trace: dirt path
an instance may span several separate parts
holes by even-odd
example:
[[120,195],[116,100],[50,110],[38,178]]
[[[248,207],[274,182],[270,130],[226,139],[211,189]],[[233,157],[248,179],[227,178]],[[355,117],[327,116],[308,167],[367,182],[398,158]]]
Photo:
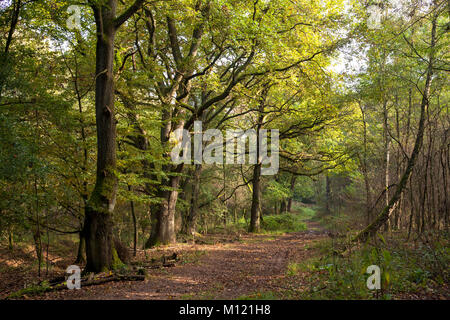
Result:
[[59,292],[51,292],[39,297],[41,299],[235,299],[243,295],[269,291],[278,292],[286,281],[287,265],[292,261],[303,261],[313,255],[310,244],[315,240],[325,237],[325,233],[317,223],[307,221],[308,230],[279,236],[257,235],[246,235],[238,242],[209,245],[184,245],[165,247],[156,251],[160,254],[177,252],[182,256],[190,258],[175,267],[156,270],[151,270],[149,280],[142,282],[127,282],[113,283],[83,288],[79,290],[66,290]]

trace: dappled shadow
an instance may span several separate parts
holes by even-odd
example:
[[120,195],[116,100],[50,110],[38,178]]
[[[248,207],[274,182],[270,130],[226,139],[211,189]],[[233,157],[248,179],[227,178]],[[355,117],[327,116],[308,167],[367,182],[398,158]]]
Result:
[[[167,268],[150,271],[149,279],[144,282],[125,282],[113,283],[83,288],[79,290],[46,293],[42,298],[61,299],[180,299],[187,298],[210,299],[234,299],[240,296],[258,291],[278,290],[279,280],[286,277],[287,266],[292,259],[306,259],[312,254],[306,247],[310,242],[326,236],[322,230],[309,230],[277,236],[253,235],[246,235],[241,238],[245,242],[219,243],[212,245],[185,244],[169,246],[152,250],[148,255],[165,254],[177,251],[181,257],[190,252],[205,252],[195,261],[178,265],[172,268]],[[312,227],[316,225],[306,222]]]

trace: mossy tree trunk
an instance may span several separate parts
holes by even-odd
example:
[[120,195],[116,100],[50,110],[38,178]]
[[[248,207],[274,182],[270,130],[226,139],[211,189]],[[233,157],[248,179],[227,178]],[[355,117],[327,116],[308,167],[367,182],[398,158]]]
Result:
[[87,260],[86,271],[100,272],[113,269],[114,265],[117,264],[112,235],[113,223],[112,215],[115,206],[117,189],[116,162],[116,124],[114,104],[114,82],[113,78],[114,48],[114,39],[118,28],[140,8],[144,0],[138,0],[120,15],[116,18],[117,0],[110,0],[92,3],[97,31],[95,104],[97,135],[97,171],[95,187],[88,201],[85,213],[84,234],[86,238],[86,256]]

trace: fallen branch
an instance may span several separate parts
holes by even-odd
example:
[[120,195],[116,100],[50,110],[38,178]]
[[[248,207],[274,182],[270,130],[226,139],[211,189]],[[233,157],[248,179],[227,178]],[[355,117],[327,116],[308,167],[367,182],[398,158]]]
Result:
[[[68,289],[66,281],[63,281],[50,286],[49,283],[42,282],[38,285],[25,288],[13,293],[6,297],[6,300],[11,299],[16,299],[21,298],[27,295],[32,295],[41,294],[47,292],[58,291]],[[81,287],[85,287],[89,286],[98,285],[110,282],[125,281],[143,281],[146,279],[146,275],[129,275],[115,274],[105,277],[95,279],[92,274],[81,278]],[[52,280],[51,279],[51,283],[57,279],[62,279],[59,277]]]
[[83,287],[102,284],[110,282],[125,281],[144,281],[145,279],[145,275],[116,275],[114,276],[91,280],[85,280],[85,282],[81,281],[81,286]]

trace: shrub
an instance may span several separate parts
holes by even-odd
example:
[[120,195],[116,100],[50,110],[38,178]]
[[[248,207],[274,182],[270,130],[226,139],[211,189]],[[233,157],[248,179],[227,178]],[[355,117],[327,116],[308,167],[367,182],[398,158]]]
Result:
[[261,224],[262,229],[266,231],[272,232],[276,231],[281,232],[296,232],[306,230],[306,224],[301,221],[301,216],[289,213],[284,213],[286,214],[265,216]]

